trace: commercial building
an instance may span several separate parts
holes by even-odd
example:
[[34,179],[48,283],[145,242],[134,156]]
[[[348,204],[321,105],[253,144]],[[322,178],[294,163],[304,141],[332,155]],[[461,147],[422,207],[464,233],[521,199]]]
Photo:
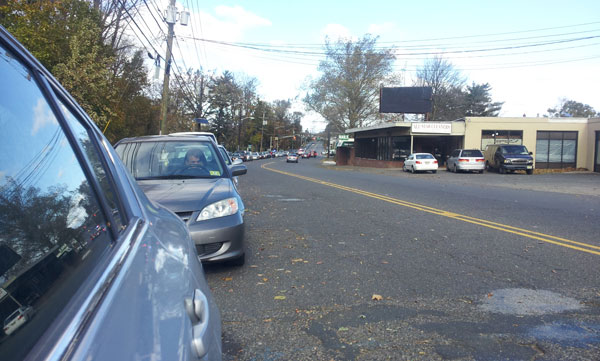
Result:
[[353,128],[345,132],[354,136],[354,146],[338,163],[360,166],[383,167],[401,167],[405,158],[410,154],[416,152],[425,152],[433,154],[443,166],[447,154],[458,148],[479,149],[484,150],[488,144],[521,144],[526,146],[534,155],[536,169],[572,168],[593,170],[600,173],[600,118],[595,118],[489,117],[467,117],[456,121],[446,122],[405,122],[385,123],[363,128]]

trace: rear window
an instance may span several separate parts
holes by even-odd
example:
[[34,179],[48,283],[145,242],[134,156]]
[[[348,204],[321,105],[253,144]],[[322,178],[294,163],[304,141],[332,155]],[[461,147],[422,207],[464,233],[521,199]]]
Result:
[[464,157],[483,157],[483,154],[478,150],[463,150],[461,156]]
[[416,159],[436,159],[430,154],[417,154],[416,157]]

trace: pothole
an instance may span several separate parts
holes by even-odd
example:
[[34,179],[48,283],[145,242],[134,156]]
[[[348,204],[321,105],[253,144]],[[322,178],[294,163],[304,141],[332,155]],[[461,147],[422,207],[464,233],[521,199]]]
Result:
[[578,300],[568,297],[563,296],[557,293],[545,290],[536,290],[518,288],[514,289],[504,289],[496,290],[486,296],[479,307],[486,311],[495,313],[519,315],[538,315],[559,313],[569,311],[579,310],[584,307]]

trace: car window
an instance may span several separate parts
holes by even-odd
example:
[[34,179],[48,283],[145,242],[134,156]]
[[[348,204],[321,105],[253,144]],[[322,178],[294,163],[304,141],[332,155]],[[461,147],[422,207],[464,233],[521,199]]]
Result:
[[434,157],[430,154],[419,154],[415,157],[418,159],[434,159]]
[[98,264],[106,260],[114,241],[107,229],[107,220],[80,162],[56,116],[37,84],[34,75],[8,51],[0,45],[0,129],[0,151],[4,156],[0,165],[0,320],[4,321],[14,312],[23,306],[25,316],[9,324],[0,338],[0,354],[3,360],[20,360],[31,350],[38,340],[53,323]]
[[226,176],[224,167],[216,153],[216,149],[212,142],[206,141],[158,141],[125,142],[117,145],[117,151],[128,169],[137,180],[191,178],[214,178]]
[[227,152],[224,147],[219,147],[219,151],[220,151],[224,160],[227,165],[231,165],[232,164],[229,156]]
[[107,204],[110,209],[109,217],[111,217],[117,230],[123,230],[125,222],[122,217],[122,213],[119,208],[118,200],[113,189],[112,185],[100,160],[99,154],[95,148],[88,132],[70,109],[65,104],[61,99],[59,104],[64,116],[72,130],[79,145],[83,149],[88,162],[90,163],[94,176],[98,181],[103,194],[106,198]]
[[478,150],[464,150],[463,149],[461,157],[483,157],[483,154]]

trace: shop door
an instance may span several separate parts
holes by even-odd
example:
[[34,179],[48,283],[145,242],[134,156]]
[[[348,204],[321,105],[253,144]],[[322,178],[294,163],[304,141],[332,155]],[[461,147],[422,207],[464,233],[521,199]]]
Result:
[[595,147],[594,167],[594,172],[600,172],[600,131],[596,131],[595,134],[596,134]]

